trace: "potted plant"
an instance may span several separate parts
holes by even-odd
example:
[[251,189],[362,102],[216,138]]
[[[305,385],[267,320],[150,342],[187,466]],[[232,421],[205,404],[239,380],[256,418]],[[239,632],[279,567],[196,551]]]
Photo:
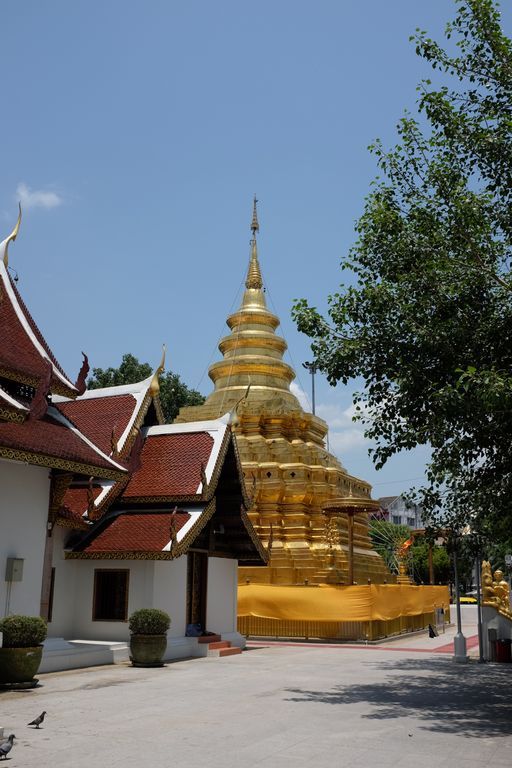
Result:
[[167,631],[170,625],[170,616],[164,611],[154,608],[138,609],[129,617],[130,643],[130,658],[133,666],[153,667],[163,665],[162,659],[167,646]]
[[3,644],[0,650],[0,684],[17,684],[36,685],[34,678],[41,662],[43,648],[42,644],[47,635],[47,624],[41,617],[18,615],[13,615],[0,620],[0,630],[3,634]]

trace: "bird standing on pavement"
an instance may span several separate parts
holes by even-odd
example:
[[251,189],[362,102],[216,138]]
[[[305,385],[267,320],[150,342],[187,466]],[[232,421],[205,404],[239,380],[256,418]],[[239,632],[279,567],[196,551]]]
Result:
[[14,739],[16,738],[14,734],[10,734],[7,740],[0,745],[0,759],[2,757],[7,758],[7,754],[11,751],[13,744]]
[[41,714],[28,724],[29,726],[34,725],[38,730],[40,725],[43,721],[45,717],[47,711],[43,711]]

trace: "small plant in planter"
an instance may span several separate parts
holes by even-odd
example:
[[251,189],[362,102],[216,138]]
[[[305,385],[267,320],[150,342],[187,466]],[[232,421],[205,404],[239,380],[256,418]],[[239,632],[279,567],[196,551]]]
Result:
[[163,665],[162,659],[167,646],[167,632],[171,621],[169,615],[164,611],[154,608],[138,609],[129,616],[130,644],[130,657],[133,666],[139,666],[150,667]]
[[0,630],[3,634],[3,644],[0,650],[0,684],[7,685],[11,684],[29,686],[38,684],[34,677],[41,662],[43,648],[42,644],[47,635],[47,626],[45,621],[40,617],[13,615],[0,620]]

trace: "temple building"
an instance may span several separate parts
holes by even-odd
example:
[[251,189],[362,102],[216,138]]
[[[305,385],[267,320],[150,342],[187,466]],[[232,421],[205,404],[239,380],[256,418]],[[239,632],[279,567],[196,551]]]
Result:
[[[41,672],[104,663],[127,658],[128,617],[136,609],[154,607],[166,610],[171,616],[165,659],[206,655],[209,644],[196,635],[205,632],[206,640],[216,635],[223,646],[214,653],[230,655],[246,643],[237,629],[237,563],[264,566],[269,558],[247,515],[249,504],[229,412],[218,418],[181,425],[164,424],[159,399],[159,375],[164,370],[164,358],[154,374],[142,382],[86,391],[87,357],[75,383],[65,374],[23,301],[9,267],[9,244],[17,237],[22,211],[16,228],[0,245],[0,517],[2,524],[0,567],[5,575],[0,581],[1,614],[41,615],[49,622]],[[193,625],[196,636],[186,630]]]
[[[231,332],[220,341],[221,360],[210,366],[209,373],[215,388],[203,405],[182,408],[175,423],[217,418],[227,411],[236,411],[237,419],[234,428],[247,488],[253,502],[249,516],[260,538],[272,553],[268,568],[239,567],[239,583],[286,585],[333,583],[348,583],[349,578],[360,582],[382,582],[391,577],[381,558],[372,548],[369,538],[366,506],[371,507],[371,489],[368,483],[349,474],[336,457],[327,450],[325,443],[328,427],[322,419],[304,410],[289,388],[296,373],[282,358],[287,347],[285,340],[276,333],[280,320],[267,307],[264,286],[259,262],[256,237],[259,227],[255,199],[253,212],[251,250],[245,288],[240,308],[226,319]],[[337,506],[336,499],[355,499],[349,507],[353,515],[335,515],[336,526],[329,526],[325,510]],[[349,563],[349,543],[354,562]]]
[[0,606],[5,616],[14,613],[48,615],[52,584],[52,557],[55,526],[64,492],[72,478],[81,478],[84,483],[91,476],[113,483],[123,480],[127,474],[126,466],[95,445],[54,406],[52,396],[58,394],[71,400],[84,393],[87,370],[86,360],[75,383],[63,371],[27,309],[9,270],[9,245],[17,236],[21,219],[21,211],[14,232],[0,244],[0,515],[2,525],[0,552],[0,566],[6,573],[0,581]]

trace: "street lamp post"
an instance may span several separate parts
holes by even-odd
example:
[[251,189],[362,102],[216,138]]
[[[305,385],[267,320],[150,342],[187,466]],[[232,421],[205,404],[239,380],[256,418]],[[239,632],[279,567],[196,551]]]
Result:
[[304,362],[303,367],[309,371],[311,375],[312,385],[311,383],[312,391],[312,412],[315,416],[315,374],[317,370],[316,362]]
[[466,639],[462,632],[461,608],[460,603],[459,585],[457,563],[457,541],[455,538],[453,550],[454,581],[456,600],[457,626],[457,632],[454,638],[454,661],[458,663],[466,663],[470,660],[467,654]]
[[477,621],[478,627],[479,649],[479,663],[485,663],[483,643],[483,633],[482,610],[481,599],[482,601],[481,588],[481,558],[480,549],[478,549],[476,556],[476,576],[477,598]]
[[504,560],[505,560],[505,564],[508,572],[509,581],[509,585],[511,588],[511,592],[512,590],[512,554],[506,554]]

